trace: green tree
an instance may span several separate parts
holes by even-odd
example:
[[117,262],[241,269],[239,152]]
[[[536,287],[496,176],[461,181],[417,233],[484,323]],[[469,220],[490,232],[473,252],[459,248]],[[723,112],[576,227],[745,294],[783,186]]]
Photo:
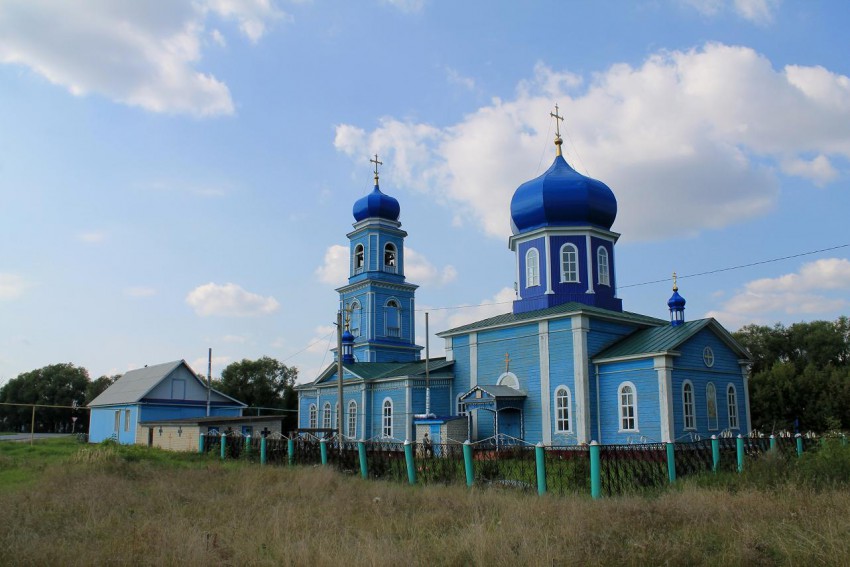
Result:
[[[294,410],[297,404],[297,398],[293,389],[298,373],[297,367],[289,367],[274,358],[265,356],[256,360],[244,359],[229,365],[223,370],[220,381],[216,381],[216,389],[247,404],[251,408],[270,408]],[[296,420],[294,412],[280,413],[286,418],[285,427],[294,427]],[[258,410],[262,413],[273,414],[277,412]]]
[[[84,405],[89,379],[87,369],[68,363],[51,365],[22,374],[6,383],[0,390],[0,401],[7,403],[55,405],[61,406]],[[62,432],[71,429],[71,416],[83,417],[86,412],[60,408],[41,407],[36,409],[36,431],[49,432]],[[29,430],[32,418],[32,411],[31,407],[1,406],[3,426],[12,430]]]

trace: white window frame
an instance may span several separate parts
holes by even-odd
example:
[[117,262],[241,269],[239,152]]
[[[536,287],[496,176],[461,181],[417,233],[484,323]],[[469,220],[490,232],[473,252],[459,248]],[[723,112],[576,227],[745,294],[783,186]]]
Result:
[[308,420],[309,428],[314,429],[318,429],[318,409],[316,404],[310,404],[308,412]]
[[[361,273],[365,270],[366,261],[365,252],[365,247],[362,243],[358,243],[355,247],[354,251],[353,262],[353,272],[355,275]],[[358,260],[360,260],[360,264],[358,267]]]
[[689,380],[684,380],[682,387],[683,420],[684,430],[696,430],[696,408],[693,382]]
[[130,432],[131,412],[129,409],[125,409],[124,412],[124,431],[126,432]]
[[362,310],[359,301],[355,299],[351,303],[349,307],[349,332],[355,337],[359,337],[361,330],[361,318]]
[[466,416],[467,412],[465,404],[461,400],[464,394],[461,393],[456,396],[456,411],[458,416]]
[[[579,253],[578,248],[575,244],[567,243],[562,245],[559,253],[561,272],[560,283],[580,283],[580,274]],[[570,253],[574,255],[572,262],[574,265],[574,270],[572,273],[564,267],[569,263],[565,259],[565,254],[567,254]]]
[[737,392],[736,387],[732,384],[728,384],[727,389],[728,425],[730,429],[739,429],[740,427],[739,423],[737,400]]
[[[713,382],[708,382],[706,385],[706,412],[708,424],[708,429],[712,431],[719,429],[719,420],[717,402],[717,392],[716,387]],[[713,423],[712,420],[712,401],[714,410]]]
[[332,429],[332,413],[331,406],[330,402],[325,402],[323,408],[322,421],[322,425],[324,429]]
[[393,402],[391,398],[387,397],[382,401],[381,427],[382,438],[393,438]]
[[[637,389],[633,383],[628,381],[620,384],[617,392],[618,400],[617,398],[618,414],[619,432],[639,432],[638,421],[638,402]],[[625,404],[623,398],[626,388],[630,388],[631,402]],[[623,427],[628,425],[627,420],[631,420],[633,427]],[[631,408],[631,415],[627,415],[625,410]]]
[[[385,307],[384,328],[385,326],[385,336],[395,338],[401,338],[402,318],[401,303],[393,297],[386,302]],[[389,310],[393,308],[397,310],[397,321],[398,327],[389,327]],[[395,332],[390,332],[393,328]]]
[[121,420],[121,410],[119,409],[120,410],[115,410],[114,417],[114,431],[116,432],[120,432]]
[[572,428],[571,395],[570,389],[564,385],[559,385],[555,390],[554,399],[555,433],[572,433]]
[[[393,243],[389,242],[384,246],[383,253],[383,270],[392,273],[397,273],[399,260],[398,249]],[[388,263],[388,253],[392,251],[392,263]]]
[[715,356],[713,350],[710,346],[706,346],[703,350],[703,359],[705,366],[710,368],[714,366],[715,360]]
[[599,246],[597,249],[597,259],[598,281],[598,285],[610,286],[610,269],[609,256],[607,248],[603,246]]
[[540,269],[539,252],[536,247],[532,247],[527,250],[525,258],[526,270],[526,288],[536,286],[540,286]]
[[348,412],[347,435],[348,438],[352,439],[356,438],[357,424],[357,405],[356,401],[352,400],[348,403]]

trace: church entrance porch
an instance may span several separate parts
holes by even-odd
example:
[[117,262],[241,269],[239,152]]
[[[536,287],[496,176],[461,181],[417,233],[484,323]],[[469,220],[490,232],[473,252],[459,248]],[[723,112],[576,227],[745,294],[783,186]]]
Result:
[[[503,446],[523,443],[524,433],[523,407],[527,396],[525,392],[508,386],[500,385],[492,386],[476,386],[459,398],[469,416],[474,416],[477,423],[476,441],[491,441],[497,449]],[[473,439],[472,419],[469,419],[469,439]]]

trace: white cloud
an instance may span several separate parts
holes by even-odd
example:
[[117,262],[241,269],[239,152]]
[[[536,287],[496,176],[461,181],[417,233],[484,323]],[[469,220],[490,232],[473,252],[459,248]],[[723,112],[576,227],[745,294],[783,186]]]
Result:
[[477,305],[458,307],[448,311],[447,324],[446,329],[453,328],[491,317],[504,314],[512,310],[512,303],[516,298],[515,292],[512,288],[506,287],[497,292],[492,298],[486,299]]
[[414,13],[421,11],[425,4],[425,0],[382,0],[383,3],[394,7],[403,12]]
[[850,261],[842,258],[830,258],[804,264],[798,272],[788,274],[775,278],[763,278],[746,283],[743,289],[724,302],[720,310],[712,311],[706,315],[716,318],[731,328],[737,328],[746,323],[766,323],[777,320],[785,316],[797,317],[801,316],[830,314],[847,308],[850,304],[846,298],[850,288]]
[[124,292],[126,296],[133,297],[148,297],[152,296],[156,294],[156,289],[150,287],[140,286],[135,286],[133,287],[125,288]]
[[456,70],[450,67],[446,67],[446,72],[449,83],[461,86],[470,91],[475,89],[475,83],[474,79],[462,75]]
[[[142,2],[131,0],[82,0],[75,2],[53,2],[49,0],[8,0],[0,4],[0,62],[24,65],[56,85],[61,85],[77,96],[98,93],[118,102],[155,112],[186,113],[198,116],[233,114],[234,108],[228,86],[212,76],[196,69],[201,58],[206,21],[210,15],[237,22],[241,31],[253,43],[265,33],[267,23],[283,16],[268,0],[248,0],[240,2],[229,0],[153,0]],[[222,45],[225,39],[218,30],[213,30],[212,39]]]
[[759,25],[765,25],[773,22],[774,11],[778,5],[778,0],[681,0],[682,4],[692,7],[704,16],[713,17],[718,15],[728,8],[736,15],[744,19]]
[[213,283],[198,286],[186,296],[186,301],[195,311],[199,316],[250,316],[267,315],[278,310],[279,304],[272,296],[266,297],[245,290],[236,284],[230,283],[220,285]]
[[[458,224],[473,221],[488,234],[504,239],[509,233],[509,203],[517,185],[543,172],[554,156],[552,124],[547,120],[554,102],[558,102],[565,120],[565,153],[573,168],[606,182],[618,196],[619,214],[614,228],[630,239],[646,240],[690,235],[747,220],[770,211],[778,198],[777,170],[782,169],[823,183],[833,179],[830,156],[850,157],[850,79],[818,67],[789,66],[777,71],[766,58],[749,48],[710,43],[699,49],[656,53],[638,67],[618,63],[584,81],[580,76],[538,65],[533,78],[518,85],[514,100],[495,99],[455,124],[439,127],[384,117],[370,133],[355,125],[338,125],[334,147],[353,158],[376,152],[385,157],[385,173],[398,187],[429,193],[449,210]],[[803,161],[810,155],[820,156],[807,163]]]
[[243,344],[247,342],[247,338],[243,336],[237,335],[226,335],[221,338],[221,342],[233,344]]
[[221,32],[217,29],[213,29],[210,33],[210,37],[215,43],[221,47],[226,47],[227,43],[225,38]]
[[320,282],[336,286],[344,284],[349,276],[349,247],[341,245],[332,245],[326,251],[323,265],[319,267],[314,271]]
[[85,243],[94,244],[100,243],[104,241],[107,235],[102,231],[88,231],[88,232],[77,233],[77,239]]
[[0,273],[0,300],[11,300],[19,298],[24,294],[26,290],[33,286],[32,284],[20,275],[7,273]]
[[[232,359],[230,356],[212,356],[212,377],[220,376],[223,369],[229,364]],[[190,366],[196,373],[201,373],[206,377],[209,363],[209,357],[195,358],[191,363]]]

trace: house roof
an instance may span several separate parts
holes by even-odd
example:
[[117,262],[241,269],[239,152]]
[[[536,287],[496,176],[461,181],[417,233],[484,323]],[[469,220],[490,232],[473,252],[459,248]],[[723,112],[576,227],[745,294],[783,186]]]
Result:
[[492,327],[500,327],[532,320],[551,318],[564,315],[583,314],[639,324],[655,326],[665,324],[665,320],[625,311],[621,312],[609,310],[576,302],[570,302],[543,309],[525,312],[516,314],[512,312],[475,322],[437,333],[441,337]]
[[[349,364],[343,364],[345,372],[353,375],[358,379],[368,381],[386,378],[415,377],[425,376],[425,360],[411,362],[393,363],[369,362],[360,362]],[[429,374],[435,374],[444,373],[453,367],[454,363],[442,357],[429,359]],[[334,375],[337,369],[337,364],[333,363],[326,368],[315,381],[297,386],[296,389],[302,389],[318,385]]]
[[638,330],[600,353],[594,359],[594,363],[608,359],[624,358],[665,353],[674,350],[703,329],[709,328],[734,351],[742,358],[751,358],[746,350],[713,318],[693,320],[677,326],[665,325]]
[[[88,407],[135,403],[139,402],[164,379],[170,375],[181,366],[185,366],[192,376],[206,387],[184,360],[180,360],[145,367],[129,371],[123,375],[90,403]],[[214,389],[212,392],[243,407],[248,407],[243,403]]]

